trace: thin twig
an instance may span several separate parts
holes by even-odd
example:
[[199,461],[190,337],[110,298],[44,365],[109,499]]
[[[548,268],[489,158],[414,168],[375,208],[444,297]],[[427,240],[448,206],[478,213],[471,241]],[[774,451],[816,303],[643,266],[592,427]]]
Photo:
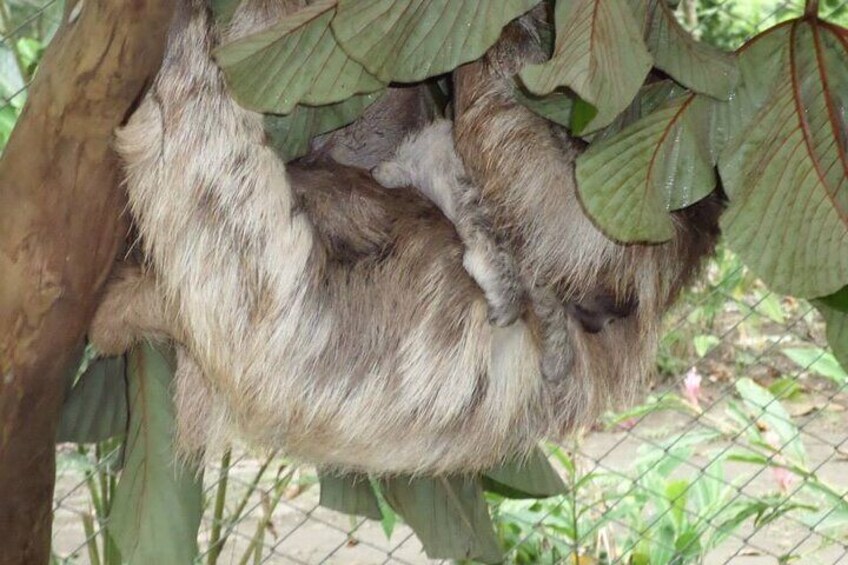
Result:
[[221,540],[221,529],[228,482],[228,476],[230,471],[231,455],[231,449],[227,449],[222,457],[213,515],[212,520],[212,529],[210,537],[208,558],[207,561],[208,565],[215,565],[223,547]]

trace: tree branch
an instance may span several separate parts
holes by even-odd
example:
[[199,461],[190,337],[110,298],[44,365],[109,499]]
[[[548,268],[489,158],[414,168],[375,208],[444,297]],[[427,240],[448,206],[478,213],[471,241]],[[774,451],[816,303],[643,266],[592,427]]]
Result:
[[124,120],[160,64],[173,5],[171,0],[85,0],[78,17],[68,23],[68,12],[77,3],[67,2],[65,21],[48,49],[32,84],[25,109],[0,161],[0,398],[0,532],[0,563],[47,563],[49,559],[53,481],[55,473],[54,442],[68,371],[72,371],[96,300],[124,238],[126,228],[119,218],[125,199],[118,187],[121,173],[110,146],[113,129]]

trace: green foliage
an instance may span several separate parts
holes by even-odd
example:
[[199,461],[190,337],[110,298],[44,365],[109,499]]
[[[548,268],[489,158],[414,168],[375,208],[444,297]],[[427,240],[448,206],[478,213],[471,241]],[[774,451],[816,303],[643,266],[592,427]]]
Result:
[[271,145],[283,161],[289,161],[308,152],[310,140],[316,136],[344,126],[354,121],[362,112],[382,95],[382,92],[354,96],[336,104],[315,107],[302,105],[297,105],[289,115],[265,115],[265,128],[270,139]]
[[347,514],[358,515],[379,521],[383,517],[378,500],[368,476],[356,474],[337,475],[333,474],[319,474],[320,486],[320,505]]
[[[687,23],[686,27],[698,36],[700,40],[725,50],[734,50],[757,33],[801,14],[801,2],[786,2],[782,0],[696,0],[696,21]],[[832,21],[845,25],[848,21],[845,17],[845,6],[842,0],[822,0],[820,13]]]
[[341,512],[381,520],[387,536],[391,535],[397,513],[411,526],[420,540],[428,556],[432,558],[473,559],[485,562],[500,562],[501,550],[491,533],[492,527],[483,496],[483,489],[507,498],[542,498],[559,495],[566,487],[541,450],[537,448],[524,459],[506,463],[480,477],[401,477],[370,481],[368,477],[356,474],[320,474],[321,492],[320,503],[324,506]]
[[79,515],[86,536],[85,547],[91,564],[118,565],[122,563],[120,553],[116,544],[106,527],[111,511],[116,490],[118,472],[123,463],[123,442],[117,438],[96,444],[93,449],[79,444],[73,451],[60,454],[57,460],[57,473],[74,471],[83,475],[91,506]]
[[825,319],[827,324],[827,338],[829,343],[833,350],[836,357],[843,368],[848,368],[848,313],[844,309],[844,298],[848,293],[848,287],[844,287],[838,294],[842,297],[840,300],[842,304],[834,306],[836,302],[832,300],[833,296],[820,300],[814,302]]
[[609,124],[634,98],[652,65],[652,59],[642,39],[638,24],[624,0],[612,0],[601,2],[594,0],[576,0],[567,2],[557,2],[555,13],[557,37],[553,58],[546,63],[527,66],[520,75],[523,82],[531,92],[537,95],[549,94],[559,87],[568,87],[582,99],[596,108],[596,114],[578,128],[573,128],[575,133],[589,133]]
[[97,443],[116,436],[123,436],[127,428],[128,409],[127,404],[127,388],[124,357],[96,359],[83,373],[66,397],[56,442]]
[[495,562],[500,561],[500,551],[490,533],[492,529],[482,496],[484,489],[507,498],[543,498],[561,494],[566,487],[541,450],[537,448],[524,459],[505,463],[480,477],[401,477],[369,481],[368,477],[357,474],[320,474],[321,505],[341,512],[382,520],[387,537],[391,535],[396,512],[414,529],[430,558],[459,558]]
[[690,205],[713,191],[716,181],[714,165],[709,146],[704,144],[705,133],[710,127],[710,114],[703,108],[712,102],[690,95],[673,99],[611,138],[594,142],[577,161],[577,177],[579,193],[590,215],[602,219],[602,228],[612,238],[625,241],[662,242],[671,239],[674,233],[674,224],[668,212]]
[[[755,442],[762,442],[773,447],[780,444],[782,454],[787,457],[794,463],[802,465],[806,462],[806,454],[801,438],[800,433],[786,410],[769,391],[758,385],[748,378],[741,378],[735,384],[736,388],[743,401],[744,408],[747,413],[747,418],[743,421],[755,421],[760,424],[747,430],[755,436],[751,438]],[[776,441],[769,441],[760,436],[762,430],[769,430],[778,436]]]
[[315,106],[341,102],[354,95],[374,92],[384,87],[384,83],[372,75],[361,65],[347,55],[330,30],[330,23],[336,13],[336,0],[322,0],[294,14],[268,29],[233,42],[218,49],[215,54],[218,63],[225,73],[232,95],[240,104],[265,113],[288,114],[299,104]]
[[[764,68],[772,73],[772,86],[750,127],[743,130],[725,149],[720,160],[721,175],[731,204],[722,218],[722,227],[729,244],[755,272],[777,291],[807,297],[826,295],[841,289],[848,280],[848,176],[845,161],[845,122],[837,116],[848,106],[848,47],[838,37],[841,32],[835,28],[807,20],[797,20],[765,33],[758,41],[763,43]],[[775,218],[780,229],[769,229],[763,218]],[[755,51],[747,49],[743,56]]]
[[414,82],[450,71],[462,64],[478,58],[496,41],[503,26],[511,20],[532,8],[540,0],[503,0],[499,2],[480,2],[476,0],[338,0],[338,14],[332,21],[332,29],[337,39],[350,56],[384,82]]
[[665,0],[629,0],[630,6],[636,16],[637,21],[642,22],[644,38],[653,57],[655,66],[683,85],[697,92],[721,99],[728,99],[736,87],[739,77],[739,72],[733,56],[726,52],[718,50],[710,44],[696,41],[680,24]]
[[197,554],[197,535],[202,509],[201,481],[195,471],[181,466],[177,461],[172,446],[174,418],[170,387],[174,369],[174,362],[171,351],[161,351],[146,343],[130,352],[127,371],[130,415],[126,442],[124,468],[115,492],[108,525],[109,532],[117,544],[125,561],[132,563],[190,563]]
[[808,347],[806,348],[785,348],[781,351],[794,362],[803,370],[817,374],[831,380],[838,385],[843,385],[848,383],[848,374],[844,368],[838,362],[834,355],[818,347]]
[[487,563],[497,563],[501,561],[501,552],[493,533],[492,524],[484,501],[482,488],[477,480],[464,477],[411,478],[400,477],[383,480],[381,485],[386,499],[392,507],[415,531],[422,543],[428,556],[433,559],[474,559]]
[[[29,80],[37,67],[44,49],[44,43],[36,37],[22,37],[11,43],[9,54],[16,64],[16,73],[10,74],[0,73],[0,127],[0,150],[5,147],[15,123],[26,101],[25,81]],[[0,55],[4,54],[0,50]]]
[[486,490],[510,498],[544,498],[557,495],[563,492],[565,486],[557,473],[549,463],[543,451],[537,447],[523,460],[508,462],[486,473],[483,478],[483,485]]
[[[808,469],[800,433],[781,404],[764,389],[747,379],[737,386],[741,404],[729,404],[725,416],[700,413],[695,406],[670,393],[610,419],[613,425],[634,418],[674,411],[697,415],[703,427],[676,433],[643,447],[640,456],[631,464],[619,469],[592,465],[590,472],[581,472],[579,462],[557,449],[555,455],[565,472],[566,494],[541,501],[508,500],[492,497],[494,522],[511,563],[559,563],[584,555],[596,555],[599,563],[679,564],[702,562],[707,554],[750,522],[758,529],[791,512],[820,533],[834,532],[845,523],[845,501],[839,498],[839,492]],[[790,477],[804,477],[803,495],[786,490],[776,475],[775,491],[756,497],[740,493],[739,487],[749,480],[746,476],[728,476],[724,469],[729,461],[780,470]],[[708,467],[701,469],[696,456],[715,445]],[[721,447],[721,442],[732,440],[736,448],[731,451]],[[686,472],[697,465],[698,473]],[[826,522],[826,515],[833,515],[832,522]]]
[[570,125],[572,118],[572,109],[576,102],[571,96],[561,93],[552,93],[546,96],[540,97],[524,91],[524,89],[516,88],[515,93],[518,100],[529,109],[541,116],[553,122],[566,127]]

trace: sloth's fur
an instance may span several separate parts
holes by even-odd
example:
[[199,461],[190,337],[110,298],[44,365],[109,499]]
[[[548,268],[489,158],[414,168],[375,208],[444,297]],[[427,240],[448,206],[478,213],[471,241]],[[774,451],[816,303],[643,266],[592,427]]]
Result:
[[513,256],[500,246],[492,230],[487,216],[479,201],[479,191],[467,179],[463,165],[454,148],[450,120],[439,119],[407,136],[393,157],[371,170],[373,178],[386,188],[413,187],[437,206],[453,224],[465,247],[463,263],[466,269],[485,294],[489,307],[489,320],[496,325],[505,326],[513,323],[520,313],[522,288]]
[[[184,0],[172,27],[166,57],[155,83],[118,137],[118,150],[125,162],[130,207],[142,241],[148,269],[127,270],[110,288],[92,326],[91,339],[103,351],[118,351],[148,333],[174,339],[178,346],[176,401],[180,447],[196,452],[233,430],[256,446],[281,448],[290,455],[323,466],[380,473],[479,471],[527,450],[541,437],[555,438],[591,421],[598,409],[630,392],[652,365],[660,315],[715,239],[715,217],[700,211],[680,212],[678,235],[672,243],[654,247],[617,245],[602,236],[586,218],[573,191],[573,158],[577,152],[556,143],[546,126],[498,91],[502,83],[480,76],[461,81],[463,131],[457,137],[461,155],[487,195],[513,193],[497,201],[499,226],[514,239],[528,271],[552,284],[564,302],[610,292],[618,304],[622,292],[638,301],[633,313],[593,334],[586,331],[578,315],[569,316],[568,328],[574,368],[564,381],[546,383],[539,374],[539,322],[532,312],[507,328],[488,324],[486,298],[462,266],[463,246],[453,227],[435,206],[411,192],[384,190],[364,171],[323,160],[287,169],[268,145],[260,115],[243,109],[232,100],[210,55],[219,37],[203,0]],[[237,10],[229,39],[261,27],[275,3],[249,0]],[[497,108],[473,93],[494,91]],[[480,144],[479,156],[469,149],[472,136]],[[508,206],[515,206],[514,223],[508,223]]]
[[540,335],[541,370],[543,378],[551,381],[564,379],[570,369],[571,351],[569,346],[567,317],[562,303],[551,288],[522,283],[513,254],[499,239],[492,228],[490,216],[477,188],[467,177],[463,164],[454,147],[451,121],[440,119],[408,135],[391,159],[382,163],[372,171],[374,178],[382,185],[389,188],[414,187],[428,199],[436,204],[454,225],[465,247],[463,265],[485,294],[489,307],[490,322],[503,326],[513,322],[519,313],[525,286],[531,307],[539,321]]

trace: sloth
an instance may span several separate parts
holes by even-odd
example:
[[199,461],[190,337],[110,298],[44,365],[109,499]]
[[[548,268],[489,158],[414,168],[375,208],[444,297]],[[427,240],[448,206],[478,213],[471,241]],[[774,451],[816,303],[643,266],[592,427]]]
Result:
[[[488,303],[490,322],[501,326],[510,325],[518,316],[524,285],[520,279],[513,256],[498,240],[490,225],[490,221],[477,189],[467,178],[463,164],[455,150],[452,135],[452,123],[448,120],[440,119],[411,134],[401,143],[392,159],[385,161],[371,171],[373,176],[385,188],[415,187],[422,195],[435,204],[454,225],[465,247],[464,267],[484,292]],[[529,291],[532,306],[541,326],[541,370],[543,378],[550,380],[564,379],[568,370],[570,358],[566,316],[561,303],[551,289],[543,287],[531,287]]]
[[[604,237],[583,213],[574,191],[573,168],[577,151],[543,121],[524,111],[504,89],[507,64],[520,65],[533,21],[510,25],[484,60],[457,71],[457,149],[484,201],[492,203],[496,230],[508,234],[524,278],[554,290],[559,304],[567,304],[566,333],[571,359],[567,379],[547,380],[540,374],[542,323],[532,307],[506,328],[489,324],[487,297],[463,266],[464,245],[454,226],[436,206],[412,191],[387,190],[362,169],[323,159],[285,166],[270,147],[261,116],[235,104],[211,55],[222,38],[204,0],[181,0],[171,28],[164,62],[149,92],[117,136],[116,148],[125,165],[129,206],[145,258],[144,267],[124,267],[109,286],[90,327],[90,341],[103,353],[119,353],[139,340],[152,337],[174,341],[177,351],[175,382],[177,445],[185,457],[193,457],[235,434],[257,448],[279,448],[292,457],[326,468],[380,474],[477,472],[528,452],[541,438],[557,439],[588,423],[610,402],[626,399],[650,371],[661,316],[716,241],[718,205],[711,200],[676,213],[677,233],[670,243],[654,246],[623,246]],[[222,40],[233,39],[269,24],[269,0],[248,0],[240,5]],[[590,332],[582,318],[610,316],[613,304],[621,318]],[[480,156],[469,148],[473,138],[480,143]],[[510,213],[526,224],[509,222]]]

